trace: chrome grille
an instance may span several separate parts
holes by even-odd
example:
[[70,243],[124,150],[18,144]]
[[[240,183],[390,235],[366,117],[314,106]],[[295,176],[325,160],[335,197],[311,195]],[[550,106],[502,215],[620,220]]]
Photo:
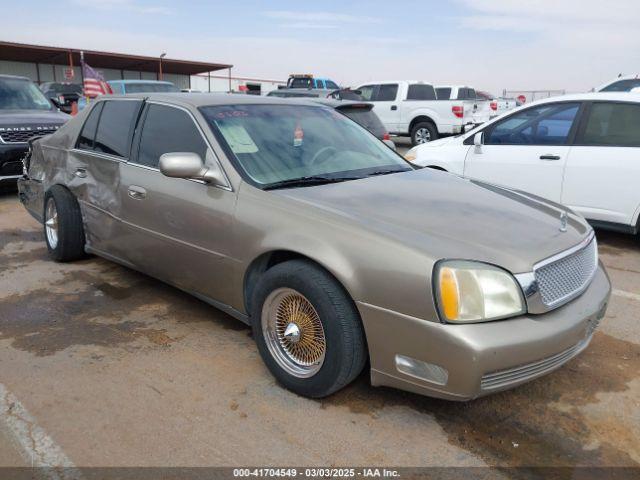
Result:
[[566,350],[535,362],[504,370],[494,372],[483,375],[481,381],[481,386],[482,390],[489,390],[502,388],[527,381],[546,373],[562,365],[577,355],[585,349],[591,340],[591,333],[584,340]]
[[57,127],[52,127],[52,128],[33,130],[32,129],[26,130],[4,131],[0,133],[0,139],[5,143],[27,143],[29,139],[35,136],[40,136],[47,135],[53,133],[57,130]]
[[595,236],[584,248],[544,264],[534,269],[535,278],[538,286],[542,301],[549,308],[556,307],[570,300],[583,291],[591,281],[597,268],[598,254]]

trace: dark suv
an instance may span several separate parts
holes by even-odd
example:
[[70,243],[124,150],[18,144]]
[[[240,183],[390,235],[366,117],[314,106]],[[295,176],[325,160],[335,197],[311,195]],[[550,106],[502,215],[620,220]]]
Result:
[[73,103],[77,103],[82,94],[82,87],[80,84],[68,83],[46,82],[40,86],[41,91],[59,108],[66,113],[72,113]]
[[0,188],[9,187],[15,187],[16,180],[22,173],[22,158],[28,149],[28,140],[34,137],[53,133],[70,117],[58,110],[32,81],[24,77],[0,75]]

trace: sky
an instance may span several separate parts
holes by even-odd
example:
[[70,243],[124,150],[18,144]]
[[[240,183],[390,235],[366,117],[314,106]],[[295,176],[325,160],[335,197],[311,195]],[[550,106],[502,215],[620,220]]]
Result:
[[156,56],[165,51],[168,58],[208,61],[233,64],[233,76],[283,80],[291,73],[308,73],[331,78],[345,86],[376,80],[417,79],[440,84],[467,84],[499,95],[504,90],[561,89],[569,91],[586,91],[619,75],[640,73],[640,0],[441,0],[351,1],[325,0],[321,2],[240,0],[228,1],[106,0],[1,1],[3,16],[0,40]]

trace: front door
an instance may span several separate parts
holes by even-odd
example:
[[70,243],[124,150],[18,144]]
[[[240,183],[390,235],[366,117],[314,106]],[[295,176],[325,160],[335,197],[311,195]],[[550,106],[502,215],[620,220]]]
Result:
[[484,130],[484,145],[468,149],[463,176],[532,193],[556,202],[560,202],[562,193],[563,173],[570,149],[570,139],[574,132],[580,104],[575,102],[564,102],[534,107],[521,111],[491,125]]
[[180,107],[149,102],[143,111],[142,125],[138,129],[134,143],[135,152],[130,161],[122,165],[120,193],[122,200],[122,215],[129,234],[122,240],[127,243],[128,261],[144,272],[191,292],[226,303],[232,298],[229,279],[235,272],[236,263],[231,259],[233,211],[235,203],[235,193],[228,189],[208,185],[201,181],[166,177],[159,170],[159,158],[163,153],[182,152],[198,153],[205,162],[216,162],[213,152],[191,113]]

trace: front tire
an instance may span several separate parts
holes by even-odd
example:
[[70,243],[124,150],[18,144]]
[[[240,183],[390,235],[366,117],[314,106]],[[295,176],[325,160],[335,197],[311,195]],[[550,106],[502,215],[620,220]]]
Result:
[[327,272],[311,262],[302,260],[292,260],[275,266],[265,272],[255,288],[252,305],[252,322],[253,332],[261,357],[275,378],[286,388],[302,396],[317,398],[328,396],[352,382],[361,372],[366,361],[366,345],[359,315],[354,303],[342,286]]
[[433,123],[429,122],[419,122],[412,128],[411,133],[411,141],[413,146],[423,144],[438,139],[439,135],[436,127]]
[[45,239],[50,257],[54,260],[60,262],[65,262],[79,259],[85,257],[85,238],[80,208],[76,198],[65,188],[59,185],[53,185],[45,195],[44,208],[44,229]]

